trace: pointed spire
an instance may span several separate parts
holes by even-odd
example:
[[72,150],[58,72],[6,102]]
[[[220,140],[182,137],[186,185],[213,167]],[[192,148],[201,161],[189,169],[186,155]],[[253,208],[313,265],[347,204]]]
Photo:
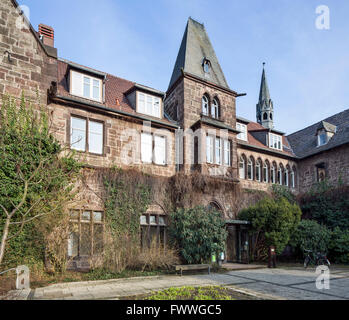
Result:
[[257,114],[257,122],[264,126],[264,127],[272,129],[274,126],[273,122],[274,116],[273,103],[271,99],[269,90],[266,78],[265,69],[265,62],[263,62],[263,69],[260,88],[259,99],[256,110],[257,111],[256,116]]
[[260,91],[259,98],[259,102],[265,101],[269,101],[270,99],[270,95],[268,86],[265,73],[265,62],[263,62],[263,69],[261,81]]

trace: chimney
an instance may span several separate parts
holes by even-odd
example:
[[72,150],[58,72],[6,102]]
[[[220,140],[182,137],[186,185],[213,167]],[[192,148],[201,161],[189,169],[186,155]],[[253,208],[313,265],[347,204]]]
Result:
[[51,27],[43,24],[39,24],[39,34],[40,38],[44,45],[51,46],[49,47],[54,47],[54,29]]

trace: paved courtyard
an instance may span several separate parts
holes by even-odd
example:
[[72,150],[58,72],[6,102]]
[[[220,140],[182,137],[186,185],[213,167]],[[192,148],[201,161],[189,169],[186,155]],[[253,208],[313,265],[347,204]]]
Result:
[[263,269],[231,271],[223,274],[214,273],[209,275],[208,274],[175,276],[175,275],[101,281],[94,281],[71,283],[54,284],[47,287],[31,290],[28,299],[38,300],[39,299],[59,299],[70,300],[93,299],[121,299],[124,297],[147,293],[171,287],[190,286],[221,285],[232,288],[240,292],[254,295],[255,298],[264,299],[320,300],[349,299],[349,269],[339,269],[331,271],[330,284],[330,289],[326,289],[320,290],[316,288],[316,279],[318,276],[313,269],[304,270],[299,268],[297,269],[271,269],[263,268]]

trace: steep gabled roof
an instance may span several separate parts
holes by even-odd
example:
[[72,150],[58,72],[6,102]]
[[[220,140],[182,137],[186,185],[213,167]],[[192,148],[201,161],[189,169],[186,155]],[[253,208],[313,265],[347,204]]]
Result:
[[[346,110],[314,124],[306,128],[291,134],[287,137],[290,143],[293,150],[298,157],[303,158],[337,147],[344,144],[349,143],[349,109]],[[336,126],[336,132],[327,144],[321,146],[317,146],[317,138],[316,134],[318,129],[323,127],[333,131]]]
[[[228,85],[213,48],[206,31],[204,25],[190,18],[189,17],[183,37],[171,78],[168,89],[170,89],[182,74],[182,70],[187,73],[194,75],[222,87],[229,89]],[[209,74],[204,73],[203,64],[204,59],[210,60],[211,69]]]

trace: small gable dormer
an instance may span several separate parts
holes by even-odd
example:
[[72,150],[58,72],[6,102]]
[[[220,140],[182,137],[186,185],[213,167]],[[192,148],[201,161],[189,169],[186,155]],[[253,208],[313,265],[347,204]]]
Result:
[[137,84],[135,84],[132,88],[125,93],[126,96],[130,102],[134,110],[139,113],[158,118],[162,119],[164,114],[163,103],[164,93],[160,91],[144,86]]
[[321,121],[317,129],[317,134],[316,132],[317,140],[317,146],[319,147],[324,145],[327,144],[336,132],[337,128],[336,126],[324,121]]
[[82,67],[76,64],[69,62],[67,62],[69,66],[69,71],[68,75],[69,79],[69,93],[74,96],[91,100],[101,103],[103,103],[104,97],[104,80],[106,76],[105,74],[94,70],[89,68]]

